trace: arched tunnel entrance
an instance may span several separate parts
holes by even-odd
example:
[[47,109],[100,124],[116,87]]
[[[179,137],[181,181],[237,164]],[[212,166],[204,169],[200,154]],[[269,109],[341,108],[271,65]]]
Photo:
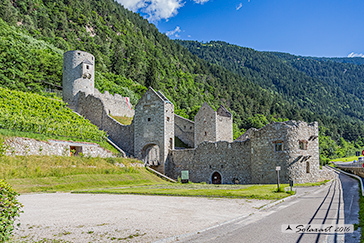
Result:
[[144,147],[142,151],[142,160],[144,163],[145,164],[151,166],[156,166],[160,165],[160,150],[158,145],[156,144],[149,144],[145,146]]
[[214,172],[212,175],[211,180],[213,185],[214,184],[221,184],[222,182],[222,177],[220,173],[218,172]]

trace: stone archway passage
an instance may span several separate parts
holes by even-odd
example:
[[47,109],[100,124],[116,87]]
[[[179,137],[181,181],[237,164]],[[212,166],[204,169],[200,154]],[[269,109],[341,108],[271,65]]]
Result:
[[146,145],[143,149],[142,158],[143,163],[150,166],[156,166],[160,165],[160,153],[159,146],[155,144],[148,144],[150,145]]
[[218,172],[214,172],[212,175],[212,184],[221,184],[221,180],[222,182],[221,178],[222,178],[220,173]]

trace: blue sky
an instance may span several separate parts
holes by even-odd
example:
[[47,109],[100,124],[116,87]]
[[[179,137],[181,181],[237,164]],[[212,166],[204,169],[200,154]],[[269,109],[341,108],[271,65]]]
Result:
[[344,57],[349,56],[364,56],[364,0],[237,0],[229,1],[217,0],[117,0],[127,8],[142,15],[156,25],[160,32],[165,33],[172,39],[194,40],[201,41],[219,40],[261,51],[277,51],[306,56]]

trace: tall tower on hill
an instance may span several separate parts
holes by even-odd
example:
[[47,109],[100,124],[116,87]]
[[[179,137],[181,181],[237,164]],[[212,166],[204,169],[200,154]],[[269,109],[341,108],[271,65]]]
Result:
[[94,85],[95,59],[93,55],[83,51],[74,50],[76,51],[69,51],[64,53],[63,58],[63,100],[68,103],[71,107],[75,105],[75,97],[79,91],[83,92],[87,95],[94,94]]

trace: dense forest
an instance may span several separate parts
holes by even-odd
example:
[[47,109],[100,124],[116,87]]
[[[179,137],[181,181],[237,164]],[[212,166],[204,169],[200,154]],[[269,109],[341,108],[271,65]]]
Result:
[[[215,107],[223,104],[234,114],[234,138],[250,127],[259,128],[270,122],[289,119],[304,120],[308,122],[317,121],[321,124],[322,156],[327,157],[334,157],[350,151],[359,146],[361,140],[364,136],[363,109],[364,102],[360,95],[363,88],[352,90],[350,84],[362,85],[363,66],[359,65],[361,60],[330,59],[306,58],[309,62],[297,65],[302,58],[279,53],[258,52],[248,48],[239,47],[222,42],[201,43],[170,40],[166,35],[159,32],[157,28],[139,15],[131,12],[112,0],[71,1],[67,0],[3,0],[0,4],[0,72],[0,86],[17,90],[45,94],[44,90],[49,88],[61,90],[62,70],[62,56],[65,51],[78,49],[92,53],[96,59],[96,86],[99,90],[131,97],[131,101],[134,105],[149,85],[160,90],[174,103],[177,114],[192,119],[204,101]],[[345,65],[349,78],[343,78],[334,69],[342,69]]]
[[[123,95],[131,96],[134,104],[148,85],[161,90],[175,103],[177,114],[192,119],[202,103],[206,101],[214,107],[223,104],[234,113],[236,136],[250,126],[260,127],[271,121],[276,121],[288,117],[290,113],[295,112],[295,107],[278,95],[264,89],[249,80],[231,72],[220,66],[212,65],[190,53],[187,49],[172,41],[165,35],[160,33],[155,26],[136,14],[125,9],[120,5],[110,0],[94,1],[49,1],[19,0],[15,2],[5,0],[0,7],[1,16],[7,22],[1,22],[2,36],[1,41],[2,51],[6,52],[2,69],[5,73],[0,74],[0,85],[16,89],[38,92],[44,87],[61,87],[62,55],[64,51],[76,49],[87,51],[95,55],[97,68],[96,85],[102,91],[107,90],[113,93],[117,92]],[[34,53],[37,49],[25,43],[37,43],[41,51]],[[34,70],[27,70],[26,66],[34,66]],[[13,65],[14,61],[19,63],[19,68]],[[48,78],[51,72],[54,78]]]
[[355,58],[351,62],[349,58],[317,58],[296,56],[284,53],[261,52],[219,41],[213,41],[206,43],[202,43],[195,41],[186,41],[176,40],[175,42],[184,46],[192,53],[214,65],[222,66],[234,73],[246,78],[273,93],[277,93],[287,101],[299,107],[296,113],[287,118],[294,119],[302,119],[306,121],[319,121],[320,125],[328,129],[322,129],[322,135],[329,136],[338,141],[342,137],[349,141],[359,140],[363,137],[364,125],[363,121],[364,107],[364,65],[360,65],[362,59]]

